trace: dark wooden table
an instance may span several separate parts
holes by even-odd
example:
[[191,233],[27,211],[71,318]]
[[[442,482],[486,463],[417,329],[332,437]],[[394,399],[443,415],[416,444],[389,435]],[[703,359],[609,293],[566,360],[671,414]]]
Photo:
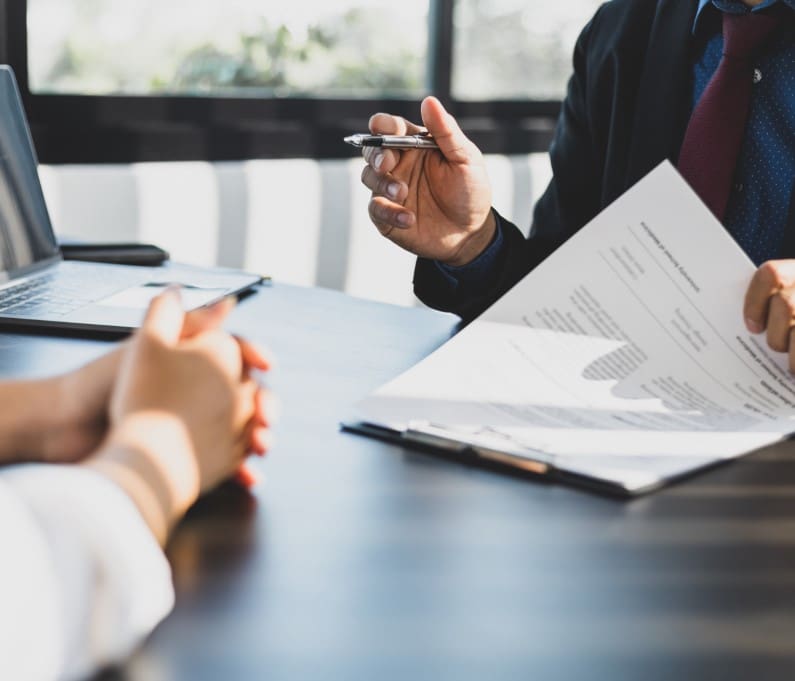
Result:
[[[242,303],[230,327],[270,346],[279,361],[270,381],[285,405],[272,455],[258,466],[267,482],[253,498],[232,487],[223,488],[197,506],[178,530],[170,547],[178,596],[176,609],[118,677],[145,681],[360,679],[364,680],[463,679],[787,679],[795,677],[795,462],[789,445],[769,449],[645,498],[627,503],[564,487],[519,479],[444,461],[338,431],[354,402],[431,351],[450,335],[455,319],[427,311],[379,305],[327,291],[275,286]],[[68,368],[100,352],[103,342],[0,335],[0,367],[5,374],[24,375]]]

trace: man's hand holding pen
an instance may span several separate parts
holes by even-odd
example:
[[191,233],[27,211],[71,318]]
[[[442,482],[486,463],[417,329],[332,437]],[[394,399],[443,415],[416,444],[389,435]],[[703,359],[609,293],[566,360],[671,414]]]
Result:
[[345,142],[358,148],[375,147],[399,149],[431,149],[438,150],[439,148],[432,136],[426,131],[419,134],[411,135],[386,135],[364,134],[355,134],[344,138]]
[[384,146],[364,146],[363,155],[367,163],[362,174],[362,183],[373,192],[369,205],[369,215],[379,232],[402,248],[422,257],[436,260],[455,266],[467,264],[483,252],[493,238],[496,224],[491,208],[491,191],[482,153],[463,133],[457,123],[436,98],[428,97],[422,103],[422,116],[425,127],[420,127],[402,118],[383,113],[374,114],[368,127],[373,135],[431,136],[438,148],[397,149]]

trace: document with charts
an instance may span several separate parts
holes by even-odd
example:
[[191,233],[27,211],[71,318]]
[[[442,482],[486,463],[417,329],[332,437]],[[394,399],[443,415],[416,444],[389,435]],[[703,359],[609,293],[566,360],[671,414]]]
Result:
[[661,165],[588,224],[481,316],[434,353],[357,405],[367,422],[428,444],[459,444],[496,460],[539,464],[541,472],[556,471],[605,484],[629,495],[646,491],[699,468],[741,455],[795,432],[795,381],[787,368],[786,356],[768,350],[763,336],[752,336],[743,325],[742,304],[754,265],[668,162]]

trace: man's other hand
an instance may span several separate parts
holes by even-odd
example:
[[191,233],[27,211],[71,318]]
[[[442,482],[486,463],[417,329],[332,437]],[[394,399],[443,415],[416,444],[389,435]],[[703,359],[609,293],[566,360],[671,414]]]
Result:
[[750,332],[755,334],[766,332],[768,346],[775,351],[788,353],[790,370],[795,372],[795,335],[791,332],[795,324],[795,260],[776,260],[767,262],[758,268],[751,281],[746,294],[744,308],[745,323]]

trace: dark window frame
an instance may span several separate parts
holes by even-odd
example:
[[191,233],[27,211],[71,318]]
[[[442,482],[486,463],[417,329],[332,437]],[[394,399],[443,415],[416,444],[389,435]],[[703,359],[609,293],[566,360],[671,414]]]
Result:
[[[153,161],[226,161],[275,158],[348,158],[358,153],[341,142],[343,136],[366,128],[367,120],[374,111],[387,111],[414,120],[418,117],[420,99],[231,98],[190,96],[111,96],[32,94],[28,87],[27,0],[0,0],[0,18],[4,29],[0,33],[0,58],[15,69],[39,157],[42,163],[123,163]],[[446,104],[473,140],[487,153],[527,153],[547,150],[560,107],[560,101],[495,101],[465,102],[453,100],[450,94],[453,32],[453,0],[430,0],[429,89]]]

